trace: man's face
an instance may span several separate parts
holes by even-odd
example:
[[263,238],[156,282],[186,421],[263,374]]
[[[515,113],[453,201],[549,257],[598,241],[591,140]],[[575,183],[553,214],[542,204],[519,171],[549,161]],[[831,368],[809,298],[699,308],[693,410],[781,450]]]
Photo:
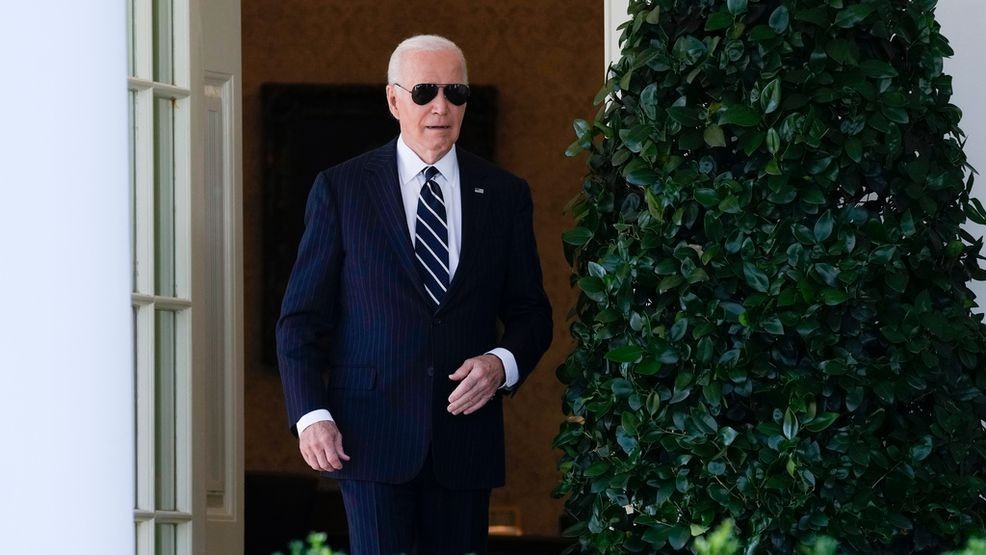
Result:
[[404,54],[398,83],[407,90],[403,90],[389,83],[387,87],[388,104],[392,115],[399,120],[401,131],[405,142],[425,163],[432,164],[447,153],[458,139],[466,105],[456,106],[446,99],[443,88],[435,98],[425,105],[416,105],[408,92],[414,85],[426,83],[447,84],[465,84],[464,71],[459,58],[454,51],[411,51]]

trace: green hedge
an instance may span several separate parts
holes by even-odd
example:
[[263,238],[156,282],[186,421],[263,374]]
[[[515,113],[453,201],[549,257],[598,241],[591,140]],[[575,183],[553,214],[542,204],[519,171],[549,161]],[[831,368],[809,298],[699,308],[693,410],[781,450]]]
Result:
[[566,154],[587,153],[588,175],[570,208],[577,225],[562,236],[580,294],[571,331],[578,347],[559,369],[568,419],[556,439],[563,478],[557,489],[577,523],[568,531],[587,553],[647,552],[687,547],[714,523],[733,518],[747,548],[791,553],[801,538],[823,533],[840,538],[844,549],[863,552],[947,549],[984,526],[986,383],[986,330],[966,283],[983,275],[977,264],[982,243],[959,228],[968,218],[986,224],[986,210],[970,197],[959,109],[949,103],[952,80],[942,72],[942,58],[952,53],[934,18],[934,0],[640,0],[631,2],[622,37],[622,55],[596,99],[601,108],[594,122],[576,121],[577,139]]

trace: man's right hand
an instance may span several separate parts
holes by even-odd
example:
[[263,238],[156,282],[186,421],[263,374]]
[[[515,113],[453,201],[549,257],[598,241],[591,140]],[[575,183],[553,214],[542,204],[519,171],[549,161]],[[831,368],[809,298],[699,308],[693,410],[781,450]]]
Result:
[[314,470],[332,472],[343,468],[342,461],[349,461],[350,457],[343,451],[342,436],[334,421],[318,421],[304,429],[299,438],[299,447],[302,455],[309,466]]

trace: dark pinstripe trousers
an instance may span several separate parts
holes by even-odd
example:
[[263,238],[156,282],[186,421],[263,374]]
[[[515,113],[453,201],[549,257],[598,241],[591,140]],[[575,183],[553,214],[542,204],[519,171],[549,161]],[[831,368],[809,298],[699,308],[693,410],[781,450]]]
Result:
[[396,484],[351,480],[339,480],[347,516],[350,540],[350,555],[393,555],[397,554],[440,555],[486,554],[487,547],[490,489],[454,490],[443,487],[436,479],[430,452],[421,471],[411,482]]

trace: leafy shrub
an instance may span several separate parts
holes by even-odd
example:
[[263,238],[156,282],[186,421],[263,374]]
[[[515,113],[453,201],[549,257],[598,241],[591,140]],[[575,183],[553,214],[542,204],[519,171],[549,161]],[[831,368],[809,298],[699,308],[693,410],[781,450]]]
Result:
[[684,548],[716,522],[733,518],[748,550],[794,552],[801,538],[824,533],[839,538],[847,551],[941,551],[983,527],[986,398],[985,329],[966,283],[983,275],[977,261],[982,244],[959,227],[967,218],[986,223],[983,205],[970,201],[959,109],[949,103],[952,80],[942,73],[942,58],[952,53],[934,18],[935,0],[635,0],[623,28],[621,56],[595,101],[602,104],[594,122],[576,121],[577,140],[566,154],[588,151],[589,174],[571,208],[577,226],[562,236],[580,294],[571,331],[578,345],[557,373],[567,387],[563,407],[569,416],[556,439],[563,478],[556,491],[578,522],[568,530],[586,552],[648,552]]
[[[298,540],[294,540],[289,543],[289,555],[346,555],[346,553],[338,550],[334,551],[326,545],[327,533],[312,532],[307,536],[306,541]],[[283,552],[276,552],[272,555],[283,555]]]
[[[698,555],[734,555],[740,552],[741,548],[740,543],[736,537],[732,521],[725,521],[713,531],[705,535],[696,538],[694,544],[694,552]],[[800,555],[833,555],[837,552],[838,542],[827,536],[816,536],[812,541],[804,543],[799,549]],[[986,540],[978,538],[971,538],[962,550],[948,552],[941,555],[986,555]]]

